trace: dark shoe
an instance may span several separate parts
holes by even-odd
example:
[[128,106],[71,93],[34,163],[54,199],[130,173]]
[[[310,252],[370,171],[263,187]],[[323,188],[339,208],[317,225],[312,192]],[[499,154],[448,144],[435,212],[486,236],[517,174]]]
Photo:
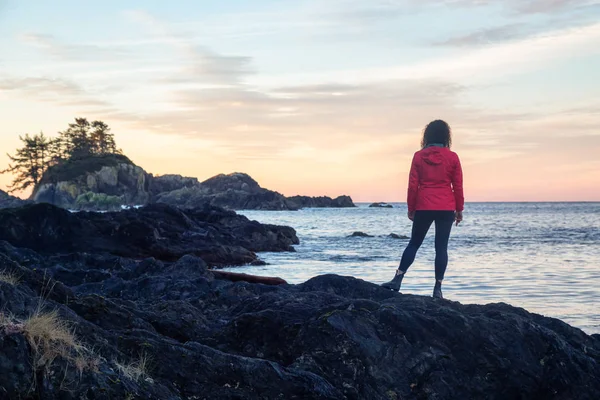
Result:
[[398,273],[401,271],[397,270],[395,276],[392,281],[381,284],[382,287],[395,291],[399,291],[401,286],[402,281],[404,276],[404,273]]
[[443,297],[441,287],[441,282],[437,281],[436,281],[433,292],[433,298],[443,299]]

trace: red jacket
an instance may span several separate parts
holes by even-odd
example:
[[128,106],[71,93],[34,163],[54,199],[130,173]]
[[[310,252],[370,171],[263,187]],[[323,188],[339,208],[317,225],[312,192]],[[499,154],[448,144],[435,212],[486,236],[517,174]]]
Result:
[[415,153],[410,171],[407,204],[409,211],[426,210],[436,210],[463,211],[464,207],[463,182],[462,168],[458,155],[448,148],[431,146]]

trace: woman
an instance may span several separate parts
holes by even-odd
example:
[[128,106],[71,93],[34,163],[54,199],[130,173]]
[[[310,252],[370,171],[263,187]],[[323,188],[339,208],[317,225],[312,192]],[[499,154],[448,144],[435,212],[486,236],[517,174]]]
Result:
[[410,172],[407,202],[408,206],[408,218],[413,222],[411,239],[403,254],[399,267],[392,281],[382,284],[383,287],[396,291],[400,290],[402,280],[407,270],[414,261],[416,254],[422,243],[431,225],[435,222],[435,276],[436,280],[433,293],[434,298],[443,298],[441,287],[448,261],[447,246],[453,222],[457,225],[463,220],[463,211],[464,205],[462,169],[458,155],[450,150],[451,144],[451,131],[449,125],[441,120],[435,120],[427,125],[424,131],[421,150],[415,153],[412,163]]

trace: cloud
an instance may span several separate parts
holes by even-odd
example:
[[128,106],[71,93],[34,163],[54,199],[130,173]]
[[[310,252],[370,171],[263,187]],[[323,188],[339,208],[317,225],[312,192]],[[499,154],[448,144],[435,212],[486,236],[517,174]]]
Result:
[[165,83],[190,83],[220,85],[233,85],[241,83],[246,76],[255,72],[250,66],[252,61],[251,57],[229,56],[219,54],[205,47],[189,45],[186,45],[183,50],[187,62],[178,75],[166,80]]
[[26,33],[18,36],[23,42],[40,49],[58,60],[67,61],[101,61],[122,60],[123,57],[131,56],[131,52],[125,49],[111,46],[103,46],[88,44],[65,44],[56,39],[53,35],[34,33]]
[[83,87],[69,80],[58,78],[36,77],[17,78],[15,77],[0,77],[0,93],[4,91],[11,92],[25,98],[65,106],[75,106],[81,109],[85,109],[103,107],[107,107],[108,103],[87,92]]
[[513,0],[511,4],[516,11],[525,14],[546,14],[559,13],[567,10],[571,10],[599,4],[598,0],[525,0],[527,1],[519,0],[520,1]]
[[462,47],[479,46],[516,39],[521,38],[525,36],[525,24],[510,24],[492,28],[483,29],[463,35],[456,36],[451,38],[436,42],[433,44],[439,46],[449,46]]
[[166,79],[164,83],[184,83],[193,82],[198,84],[227,85],[239,84],[244,77],[254,72],[250,66],[253,59],[249,57],[221,55],[206,47],[195,44],[195,34],[183,32],[175,32],[173,28],[147,12],[140,10],[125,11],[125,15],[133,21],[141,24],[149,28],[150,33],[163,44],[175,49],[184,60],[183,67],[177,75]]

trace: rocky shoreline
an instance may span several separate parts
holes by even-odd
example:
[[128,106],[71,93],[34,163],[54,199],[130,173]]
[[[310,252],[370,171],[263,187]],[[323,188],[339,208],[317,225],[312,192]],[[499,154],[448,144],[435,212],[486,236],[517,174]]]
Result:
[[359,279],[331,275],[319,276],[297,286],[275,279],[268,284],[253,283],[224,275],[210,267],[257,261],[257,251],[291,251],[297,239],[292,228],[263,225],[229,211],[207,205],[199,209],[183,210],[159,204],[117,213],[73,213],[48,205],[33,205],[0,211],[0,399],[487,399],[596,399],[600,397],[600,335],[589,335],[558,320],[537,315],[506,304],[471,305],[395,293]]

